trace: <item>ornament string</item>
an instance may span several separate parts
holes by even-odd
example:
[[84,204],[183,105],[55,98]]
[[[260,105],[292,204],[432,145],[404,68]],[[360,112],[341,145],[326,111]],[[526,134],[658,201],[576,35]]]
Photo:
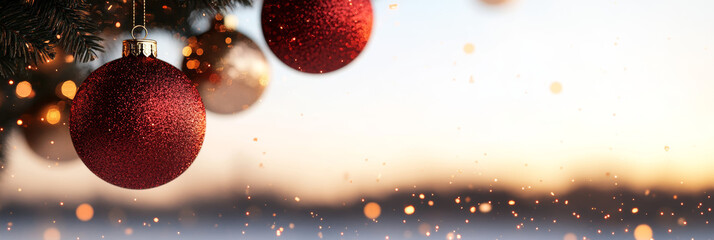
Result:
[[136,39],[134,32],[137,28],[141,28],[143,29],[145,34],[143,38],[141,39],[145,39],[148,35],[148,30],[145,26],[145,21],[146,3],[145,5],[146,0],[141,0],[142,4],[142,12],[143,10],[142,19],[142,24],[140,25],[136,25],[135,21],[136,17],[136,0],[132,0],[132,23],[133,27],[131,31],[132,39]]

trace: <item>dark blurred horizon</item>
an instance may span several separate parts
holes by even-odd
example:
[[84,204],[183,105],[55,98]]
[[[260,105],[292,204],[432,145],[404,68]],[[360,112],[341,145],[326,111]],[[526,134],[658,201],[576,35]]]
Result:
[[[654,238],[682,239],[711,237],[709,222],[714,204],[710,194],[714,189],[696,194],[684,194],[653,189],[641,193],[620,187],[607,190],[590,187],[580,189],[564,195],[546,194],[524,198],[493,189],[462,190],[451,194],[438,194],[424,189],[401,189],[382,199],[363,198],[347,205],[330,207],[304,205],[295,199],[261,196],[236,196],[232,199],[188,204],[171,209],[154,209],[137,206],[123,206],[100,200],[87,201],[94,209],[89,222],[78,221],[77,204],[48,202],[40,206],[34,205],[14,204],[0,207],[0,218],[8,228],[0,232],[0,237],[14,239],[40,238],[45,232],[36,230],[52,227],[66,238],[95,239],[104,236],[110,239],[130,237],[142,239],[153,238],[165,239],[207,237],[214,239],[260,239],[282,237],[289,239],[387,239],[421,239],[430,237],[440,239],[493,239],[510,239],[526,237],[530,239],[560,239],[571,233],[579,239],[631,239],[635,228],[643,224],[652,229]],[[375,221],[365,217],[365,203],[376,202],[382,209]],[[37,214],[47,218],[50,222],[33,220]],[[409,206],[415,207],[411,215],[405,212]]]

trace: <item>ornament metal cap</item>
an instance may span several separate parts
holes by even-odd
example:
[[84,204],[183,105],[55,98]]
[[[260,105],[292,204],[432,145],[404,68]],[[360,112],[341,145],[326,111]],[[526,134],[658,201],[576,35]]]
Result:
[[148,57],[157,57],[157,43],[155,40],[147,39],[129,39],[123,41],[123,45],[122,56],[125,57],[130,56],[141,57],[139,56]]

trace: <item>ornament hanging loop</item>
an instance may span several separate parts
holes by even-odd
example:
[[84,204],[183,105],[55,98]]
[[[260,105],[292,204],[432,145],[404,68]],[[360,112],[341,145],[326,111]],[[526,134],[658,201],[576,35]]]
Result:
[[[133,56],[136,57],[146,57],[155,58],[157,55],[157,45],[155,40],[147,39],[148,34],[148,30],[145,26],[146,23],[145,18],[145,4],[146,0],[141,0],[143,6],[142,23],[141,25],[136,25],[135,21],[136,15],[136,0],[132,0],[132,22],[133,28],[131,29],[131,33],[132,39],[122,41],[122,56],[125,57]],[[143,29],[144,35],[142,39],[137,39],[135,35],[135,29]]]
[[143,25],[137,25],[132,28],[131,33],[132,39],[137,39],[134,34],[135,30],[138,28],[142,28],[144,32],[144,35],[142,39],[146,39],[148,35],[148,29]]

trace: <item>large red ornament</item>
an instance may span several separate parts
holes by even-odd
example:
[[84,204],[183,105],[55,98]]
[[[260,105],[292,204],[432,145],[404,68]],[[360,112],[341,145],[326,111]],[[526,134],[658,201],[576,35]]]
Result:
[[[155,40],[126,40],[124,57],[108,63],[91,73],[79,88],[71,108],[70,129],[72,140],[78,155],[89,169],[100,178],[110,183],[121,187],[135,189],[145,189],[162,185],[174,179],[184,172],[193,162],[203,143],[206,125],[205,110],[198,92],[189,79],[178,69],[165,62],[155,58]],[[151,47],[153,41],[153,49],[146,49]]]
[[371,4],[369,0],[313,0],[309,1],[297,0],[264,0],[261,16],[263,34],[268,45],[273,52],[282,62],[297,70],[310,73],[325,73],[339,69],[348,64],[358,56],[365,46],[371,34],[373,15]]

